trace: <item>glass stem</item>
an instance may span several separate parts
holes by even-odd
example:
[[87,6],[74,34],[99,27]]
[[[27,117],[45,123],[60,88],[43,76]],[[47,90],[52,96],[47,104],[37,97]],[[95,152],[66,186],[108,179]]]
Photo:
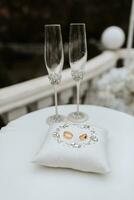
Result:
[[77,113],[79,116],[79,106],[80,92],[80,81],[78,81],[77,84]]
[[58,116],[58,107],[57,94],[57,87],[58,86],[54,85],[54,93],[55,107],[55,112],[57,118]]

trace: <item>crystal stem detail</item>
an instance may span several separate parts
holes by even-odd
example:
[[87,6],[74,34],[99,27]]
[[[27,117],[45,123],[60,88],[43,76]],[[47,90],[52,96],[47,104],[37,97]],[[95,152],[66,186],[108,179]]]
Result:
[[58,86],[54,85],[54,94],[55,104],[55,108],[56,118],[58,118],[58,107],[57,94],[57,87]]
[[79,106],[80,92],[80,81],[77,81],[77,114],[79,117]]

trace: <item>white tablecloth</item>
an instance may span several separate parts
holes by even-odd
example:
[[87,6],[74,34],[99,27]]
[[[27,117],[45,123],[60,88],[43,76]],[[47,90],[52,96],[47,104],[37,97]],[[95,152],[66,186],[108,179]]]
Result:
[[[81,106],[81,110],[87,113],[92,120],[108,130],[110,135],[109,150],[109,156],[111,167],[111,173],[107,175],[101,175],[89,173],[85,173],[67,169],[56,169],[38,166],[32,163],[31,160],[34,154],[38,148],[46,133],[48,126],[45,122],[47,117],[53,113],[54,109],[53,107],[37,111],[24,116],[12,122],[0,131],[0,200],[54,200],[52,199],[61,200],[73,200],[75,199],[80,200],[84,199],[89,200],[134,200],[134,122],[134,118],[128,115],[109,109],[93,106]],[[62,114],[67,114],[76,108],[73,104],[69,106],[61,106],[59,109]]]

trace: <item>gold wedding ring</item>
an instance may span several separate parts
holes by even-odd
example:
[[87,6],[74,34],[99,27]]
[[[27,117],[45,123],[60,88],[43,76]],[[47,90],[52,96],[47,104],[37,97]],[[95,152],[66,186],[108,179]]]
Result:
[[73,135],[71,132],[67,131],[65,131],[63,135],[65,139],[69,139],[68,140],[72,139]]
[[86,140],[88,137],[88,135],[86,134],[82,134],[84,133],[80,134],[79,139],[82,141]]

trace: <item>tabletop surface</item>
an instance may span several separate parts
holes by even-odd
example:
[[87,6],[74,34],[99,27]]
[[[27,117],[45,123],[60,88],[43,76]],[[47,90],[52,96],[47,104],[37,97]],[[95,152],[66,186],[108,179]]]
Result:
[[[80,109],[88,114],[90,119],[100,126],[106,128],[110,134],[108,148],[109,146],[109,159],[111,167],[111,173],[106,175],[101,175],[81,172],[69,169],[59,169],[43,167],[35,165],[31,161],[34,155],[38,149],[47,132],[48,126],[46,123],[46,118],[54,112],[54,108],[52,107],[40,110],[26,115],[10,123],[0,131],[0,200],[52,200],[54,199],[59,200],[71,200],[75,199],[80,200],[85,199],[98,200],[102,200],[106,199],[111,200],[134,200],[134,191],[133,187],[134,183],[134,147],[133,143],[134,139],[134,118],[126,114],[102,107],[92,106],[81,106]],[[69,105],[67,106],[59,106],[59,112],[65,115],[75,110],[75,105]]]

